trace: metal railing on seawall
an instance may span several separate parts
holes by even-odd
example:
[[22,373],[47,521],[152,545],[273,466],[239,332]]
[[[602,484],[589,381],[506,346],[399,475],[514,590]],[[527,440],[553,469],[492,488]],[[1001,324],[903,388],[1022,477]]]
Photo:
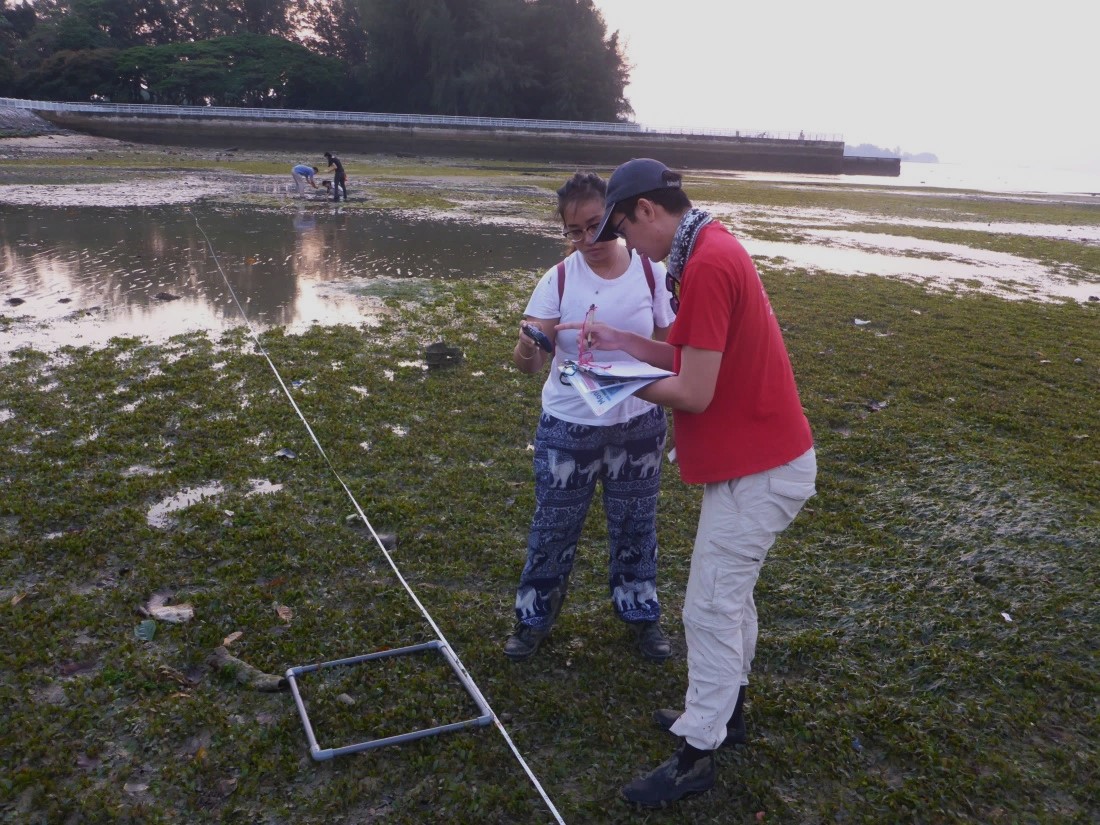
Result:
[[829,134],[781,132],[762,130],[737,130],[681,127],[650,127],[631,122],[606,122],[377,113],[314,110],[200,106],[173,106],[149,104],[125,104],[101,102],[62,102],[0,98],[0,108],[7,108],[138,117],[145,116],[247,120],[292,121],[382,125],[405,127],[461,128],[545,132],[574,132],[636,135],[732,138],[747,141],[763,140],[768,141],[843,142],[842,136]]

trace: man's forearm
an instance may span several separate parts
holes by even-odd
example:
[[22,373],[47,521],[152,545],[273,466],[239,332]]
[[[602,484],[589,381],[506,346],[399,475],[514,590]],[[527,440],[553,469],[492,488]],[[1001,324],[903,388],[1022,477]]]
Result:
[[664,342],[632,333],[625,333],[625,338],[622,349],[634,358],[662,369],[672,370],[674,363],[674,347]]
[[684,347],[681,356],[680,372],[674,376],[657,381],[639,390],[636,394],[641,399],[683,411],[697,413],[704,411],[713,400],[723,353],[717,351],[703,350],[691,347]]

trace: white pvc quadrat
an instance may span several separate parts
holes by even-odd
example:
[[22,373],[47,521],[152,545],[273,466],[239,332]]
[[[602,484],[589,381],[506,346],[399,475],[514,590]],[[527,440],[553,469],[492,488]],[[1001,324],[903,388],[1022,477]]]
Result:
[[[290,668],[285,673],[307,736],[312,757],[316,761],[323,761],[338,756],[410,741],[442,733],[474,727],[486,727],[492,722],[492,712],[478,690],[474,686],[448,646],[439,640],[321,663]],[[299,676],[329,668],[352,666],[374,660],[423,652],[432,650],[438,650],[448,663],[469,695],[477,705],[481,715],[467,720],[361,742],[340,747],[322,749],[318,743],[306,709],[300,694],[297,680]]]

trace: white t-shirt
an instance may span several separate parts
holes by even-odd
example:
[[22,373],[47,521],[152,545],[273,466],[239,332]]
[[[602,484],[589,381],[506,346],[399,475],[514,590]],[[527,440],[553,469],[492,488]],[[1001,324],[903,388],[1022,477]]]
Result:
[[[557,266],[548,270],[535,288],[524,313],[528,317],[544,320],[558,319],[562,322],[582,322],[590,306],[596,304],[596,319],[615,327],[651,337],[655,327],[669,327],[674,319],[665,282],[665,266],[653,261],[654,291],[651,295],[640,256],[633,251],[628,269],[616,279],[603,279],[593,272],[580,252],[575,251],[565,259],[565,279],[563,296],[559,306]],[[577,360],[579,330],[563,330],[557,333],[555,351],[549,374],[542,391],[542,404],[544,412],[571,423],[600,426],[621,424],[651,409],[655,405],[634,397],[625,400],[601,416],[596,416],[572,386],[560,383],[560,368],[564,360]],[[622,351],[593,351],[598,364],[629,359]]]

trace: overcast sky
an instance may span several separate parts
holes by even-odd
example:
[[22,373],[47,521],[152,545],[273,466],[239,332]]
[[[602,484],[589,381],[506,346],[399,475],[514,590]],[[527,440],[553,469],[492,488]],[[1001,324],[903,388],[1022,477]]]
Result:
[[841,0],[831,3],[800,0],[675,0],[661,3],[644,0],[594,0],[611,31],[618,31],[633,71],[627,95],[639,123],[652,126],[682,126],[836,134],[850,144],[868,143],[909,152],[933,152],[943,162],[1100,167],[1100,2],[1096,0],[1044,0],[1038,4],[983,0],[918,0],[906,3]]

